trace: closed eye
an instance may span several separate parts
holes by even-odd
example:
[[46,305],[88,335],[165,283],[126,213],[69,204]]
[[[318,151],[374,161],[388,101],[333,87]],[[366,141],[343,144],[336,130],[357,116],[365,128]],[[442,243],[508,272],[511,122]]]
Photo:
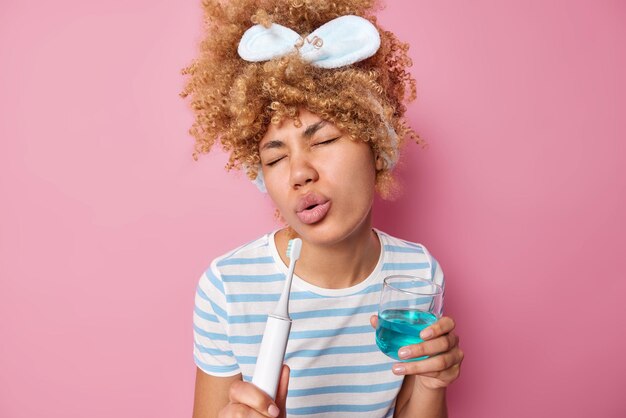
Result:
[[322,145],[329,144],[335,141],[341,137],[336,137],[325,141],[320,142],[313,144],[314,146],[318,145]]
[[284,156],[283,156],[265,164],[267,166],[272,166],[279,162],[280,161],[286,157]]

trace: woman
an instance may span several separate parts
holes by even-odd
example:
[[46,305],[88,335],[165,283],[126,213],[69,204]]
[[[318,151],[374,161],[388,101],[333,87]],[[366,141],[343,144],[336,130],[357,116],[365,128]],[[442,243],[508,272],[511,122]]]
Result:
[[[199,58],[185,72],[191,75],[183,95],[190,96],[197,118],[191,132],[196,138],[196,153],[208,152],[217,139],[230,154],[228,168],[244,168],[260,189],[267,192],[287,225],[214,260],[199,282],[194,316],[195,360],[198,365],[194,417],[235,416],[370,416],[446,417],[445,388],[458,377],[463,354],[459,348],[452,318],[444,317],[421,333],[426,342],[401,348],[399,355],[403,360],[429,355],[428,359],[412,362],[393,362],[375,347],[373,334],[382,279],[393,273],[424,275],[443,287],[443,271],[424,246],[399,239],[372,228],[371,209],[376,189],[384,198],[394,193],[391,172],[397,160],[399,145],[406,136],[421,141],[403,119],[407,91],[411,100],[415,94],[414,82],[404,69],[410,64],[405,45],[375,25],[371,1],[297,1],[291,3],[243,1],[224,5],[211,1],[204,2],[209,30]],[[250,383],[267,314],[272,310],[285,278],[287,242],[296,236],[303,240],[301,257],[296,267],[290,306],[293,323],[276,401]]]

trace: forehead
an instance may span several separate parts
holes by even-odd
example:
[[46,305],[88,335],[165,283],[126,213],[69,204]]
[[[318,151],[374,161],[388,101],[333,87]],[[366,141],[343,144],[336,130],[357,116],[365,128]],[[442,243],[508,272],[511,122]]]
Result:
[[[320,124],[316,127],[319,129],[325,126],[334,126],[332,123],[324,121],[318,116],[305,108],[300,108],[299,111],[298,117],[301,123],[300,127],[296,125],[295,121],[291,118],[286,117],[278,124],[270,124],[267,131],[258,146],[260,146],[269,141],[279,139],[284,136],[292,134],[304,134],[307,130],[307,128],[313,127],[313,125]],[[313,132],[318,129],[309,130]]]

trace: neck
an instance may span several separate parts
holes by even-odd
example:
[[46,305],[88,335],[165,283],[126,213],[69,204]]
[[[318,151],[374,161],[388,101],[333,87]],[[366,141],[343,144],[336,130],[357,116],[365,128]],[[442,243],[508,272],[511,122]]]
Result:
[[[364,225],[342,240],[331,244],[317,244],[304,240],[300,258],[296,265],[295,273],[304,280],[318,287],[333,289],[345,288],[353,286],[359,283],[369,276],[374,269],[378,261],[380,253],[380,243],[376,234],[371,227],[371,222],[365,221]],[[276,235],[276,241],[279,253],[284,262],[288,264],[284,251],[287,246],[288,239],[286,230],[281,230]]]

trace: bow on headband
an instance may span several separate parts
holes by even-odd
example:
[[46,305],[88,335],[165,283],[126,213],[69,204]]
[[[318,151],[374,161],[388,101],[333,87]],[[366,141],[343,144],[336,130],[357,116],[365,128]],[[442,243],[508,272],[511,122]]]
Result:
[[248,29],[241,38],[238,48],[238,53],[244,60],[253,62],[264,61],[283,56],[295,50],[299,52],[302,59],[320,68],[339,68],[368,58],[375,54],[380,46],[380,36],[375,26],[367,20],[361,17],[353,15],[345,15],[332,20],[319,27],[305,38],[289,28],[278,24],[273,24],[268,28],[258,24]]

